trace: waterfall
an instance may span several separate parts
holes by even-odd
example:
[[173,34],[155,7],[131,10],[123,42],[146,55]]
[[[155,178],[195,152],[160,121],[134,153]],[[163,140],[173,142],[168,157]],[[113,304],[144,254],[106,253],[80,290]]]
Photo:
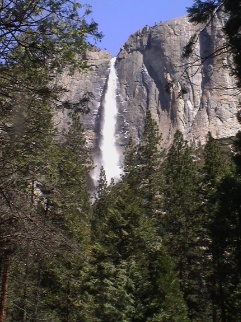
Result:
[[109,184],[112,178],[116,181],[118,181],[122,172],[120,166],[119,154],[116,145],[115,131],[116,129],[116,120],[118,111],[116,101],[117,79],[117,74],[115,68],[115,64],[116,58],[112,58],[110,62],[110,70],[108,79],[107,88],[104,99],[103,106],[103,111],[101,129],[101,136],[102,138],[100,142],[101,157],[99,158],[102,159],[97,161],[98,165],[94,176],[94,180],[97,181],[96,179],[99,175],[99,169],[101,165],[104,167],[105,173]]

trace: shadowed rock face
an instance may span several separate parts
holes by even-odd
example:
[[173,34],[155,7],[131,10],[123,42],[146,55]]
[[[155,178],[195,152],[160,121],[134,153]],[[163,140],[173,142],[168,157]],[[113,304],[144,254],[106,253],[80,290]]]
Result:
[[[117,100],[119,112],[116,133],[117,143],[121,151],[126,144],[128,137],[132,136],[137,142],[143,130],[145,114],[147,110],[151,110],[153,116],[157,122],[163,137],[164,145],[169,146],[177,129],[182,131],[186,139],[197,144],[204,141],[209,130],[215,138],[220,138],[232,136],[239,130],[240,126],[236,120],[239,98],[235,90],[235,80],[231,75],[229,66],[232,62],[231,56],[223,51],[222,55],[212,56],[212,53],[223,45],[225,40],[222,33],[223,17],[217,17],[208,28],[204,29],[196,43],[193,54],[190,58],[182,58],[183,49],[195,31],[196,27],[189,23],[186,17],[159,24],[152,28],[146,27],[132,35],[122,47],[117,57],[116,66],[118,77],[118,83]],[[77,102],[86,90],[92,92],[95,98],[90,103],[90,114],[83,116],[83,122],[88,140],[93,147],[97,145],[100,134],[99,122],[101,117],[102,102],[109,71],[109,63],[112,56],[105,51],[94,51],[88,53],[87,57],[91,70],[86,73],[75,73],[72,77],[65,75],[61,76],[61,80],[69,90],[68,96],[72,101]],[[66,112],[59,111],[58,116],[60,127],[65,125],[68,118]],[[211,55],[201,65],[199,60]]]
[[[104,96],[106,84],[109,73],[109,64],[112,57],[107,51],[99,50],[92,48],[92,50],[87,52],[86,56],[88,69],[83,71],[76,71],[73,75],[69,75],[68,71],[58,76],[57,81],[60,85],[67,89],[67,92],[61,98],[61,102],[69,101],[81,109],[81,105],[77,103],[88,93],[92,94],[88,103],[87,104],[89,111],[87,114],[82,114],[81,116],[87,140],[88,146],[93,149],[97,145],[96,140],[98,140],[98,134],[100,131],[99,125],[101,116],[101,103]],[[70,121],[70,114],[73,110],[66,109],[62,107],[56,111],[55,122],[58,128],[61,132],[68,128]]]

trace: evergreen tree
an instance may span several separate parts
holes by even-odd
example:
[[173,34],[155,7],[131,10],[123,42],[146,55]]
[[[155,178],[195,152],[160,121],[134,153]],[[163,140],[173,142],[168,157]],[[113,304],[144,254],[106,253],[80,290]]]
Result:
[[225,157],[221,151],[218,141],[213,138],[210,132],[209,131],[207,138],[207,142],[204,149],[204,159],[205,163],[204,165],[205,181],[211,185],[214,186],[216,182],[220,180],[228,170],[228,162],[227,157]]
[[[59,321],[76,321],[79,317],[81,294],[80,271],[82,270],[89,255],[90,239],[90,197],[87,186],[87,176],[91,166],[90,154],[86,147],[86,143],[82,127],[80,123],[78,115],[74,115],[72,124],[59,145],[59,153],[56,162],[57,178],[53,190],[49,196],[45,196],[51,206],[49,213],[50,220],[57,229],[60,230],[63,240],[61,240],[61,249],[55,253],[56,259],[44,268],[43,283],[47,289],[49,294],[48,298],[47,307],[56,306],[58,309]],[[52,280],[52,284],[45,283]],[[48,179],[47,184],[50,184]]]
[[83,304],[82,315],[83,321],[102,321],[106,320],[121,321],[132,321],[133,312],[134,311],[132,294],[127,291],[132,288],[132,282],[128,276],[129,265],[126,261],[121,259],[117,247],[120,237],[117,233],[121,230],[120,224],[121,216],[114,211],[116,200],[116,194],[113,185],[108,186],[104,170],[102,166],[100,173],[99,184],[97,188],[97,194],[98,198],[93,206],[92,223],[92,241],[90,262],[85,268],[82,273]]
[[[33,259],[37,253],[41,259],[38,263],[46,261],[50,252],[54,253],[60,244],[66,244],[67,237],[74,232],[74,224],[70,227],[70,221],[76,219],[76,210],[69,204],[70,194],[68,196],[69,213],[63,221],[68,221],[68,234],[60,232],[53,219],[53,199],[57,200],[56,196],[60,190],[56,182],[62,183],[59,176],[57,157],[66,157],[66,153],[60,153],[61,148],[54,140],[54,133],[52,121],[52,113],[57,102],[57,97],[63,91],[52,78],[67,65],[69,69],[76,67],[85,68],[84,55],[87,48],[86,35],[100,36],[97,31],[97,26],[94,22],[89,24],[84,18],[90,14],[88,7],[83,17],[79,16],[80,6],[68,0],[60,1],[34,1],[22,0],[18,1],[8,0],[2,2],[0,10],[1,15],[0,78],[1,89],[0,98],[1,131],[0,136],[0,164],[1,168],[0,181],[0,201],[1,213],[0,220],[1,242],[1,272],[2,288],[0,306],[0,321],[6,321],[7,299],[7,293],[11,294],[10,300],[12,307],[8,312],[12,319],[24,321],[32,316],[32,319],[36,318],[38,303],[40,276],[36,285],[32,280],[34,274],[41,276],[42,268],[34,263]],[[22,286],[13,294],[14,276],[21,276]],[[34,309],[29,309],[27,303],[30,299],[36,299],[34,304],[32,300],[30,306],[35,305]],[[60,205],[55,202],[55,209],[63,207],[64,203]],[[83,179],[80,185],[83,193]],[[19,267],[18,275],[14,268]]]
[[199,195],[200,179],[197,166],[192,157],[194,153],[182,136],[181,132],[177,131],[174,137],[173,143],[169,151],[164,164],[165,178],[164,201],[164,213],[161,224],[163,231],[163,241],[174,261],[176,270],[178,271],[181,283],[181,289],[184,293],[184,298],[188,306],[189,316],[191,320],[208,320],[209,308],[206,301],[206,289],[204,275],[204,258],[205,250],[203,242],[204,233],[203,230],[203,217],[200,209],[202,201]]
[[138,153],[138,158],[140,169],[140,177],[142,180],[140,184],[140,191],[144,205],[150,215],[155,213],[155,210],[158,209],[160,199],[159,191],[161,187],[162,183],[162,175],[160,166],[163,158],[163,152],[161,149],[161,136],[157,124],[153,119],[150,111],[147,111],[145,121],[144,130],[141,141],[140,147]]
[[212,276],[214,297],[216,310],[216,321],[235,321],[239,320],[241,316],[240,305],[241,294],[240,291],[240,273],[241,269],[240,260],[240,244],[241,236],[240,225],[241,221],[240,208],[240,179],[228,173],[218,185],[216,197],[217,197],[216,210],[210,229],[210,233],[212,242],[211,247],[213,262],[213,272]]
[[230,166],[222,154],[216,141],[210,135],[205,150],[205,165],[204,169],[206,174],[206,211],[208,214],[209,239],[210,243],[209,247],[211,263],[210,272],[210,288],[212,297],[213,311],[213,321],[234,321],[240,318],[240,240],[241,236],[240,225],[240,178],[238,173],[235,168]]
[[218,141],[214,139],[210,133],[208,133],[207,142],[204,149],[204,154],[203,181],[202,191],[203,199],[203,212],[205,220],[204,222],[206,234],[204,239],[206,243],[205,247],[206,251],[205,259],[206,257],[207,283],[208,291],[210,295],[210,300],[212,304],[212,321],[219,321],[220,317],[220,289],[215,267],[220,260],[221,260],[218,249],[216,249],[217,245],[215,241],[216,237],[214,236],[213,229],[216,225],[216,219],[218,208],[218,192],[220,184],[229,171],[229,166],[228,161],[221,151]]
[[122,177],[122,180],[125,180],[132,188],[133,189],[137,189],[137,188],[139,184],[140,177],[139,176],[140,171],[139,168],[138,155],[138,151],[139,147],[138,146],[134,144],[132,137],[129,140],[127,145],[125,149],[124,158],[124,165]]
[[161,136],[159,132],[157,124],[153,119],[150,111],[147,111],[145,120],[144,131],[141,138],[141,143],[138,147],[134,145],[132,139],[130,140],[125,153],[124,168],[124,173],[123,178],[131,187],[141,198],[143,206],[149,215],[154,217],[158,222],[157,213],[161,206],[161,200],[160,191],[163,179],[162,176],[161,165],[163,158],[163,151],[161,148]]
[[[97,222],[93,227],[94,242],[92,250],[92,259],[83,283],[86,305],[83,311],[84,321],[90,320],[97,321],[109,320],[122,321],[169,321],[187,321],[186,310],[179,287],[179,282],[172,269],[170,260],[165,252],[155,231],[152,219],[146,214],[142,205],[141,197],[137,197],[127,181],[116,187],[117,193],[102,217],[94,213],[94,217]],[[95,207],[96,212],[101,208]],[[98,232],[94,233],[97,226]],[[104,209],[101,207],[102,215]],[[178,310],[176,306],[178,302]]]
[[[90,239],[90,207],[89,196],[86,182],[88,170],[90,166],[88,150],[86,151],[85,142],[82,129],[77,116],[61,143],[55,142],[54,135],[45,137],[45,141],[44,158],[42,153],[36,154],[31,153],[32,161],[28,158],[27,171],[20,183],[23,184],[28,178],[26,174],[31,175],[28,180],[31,184],[25,186],[25,194],[30,196],[29,200],[24,198],[25,207],[21,210],[25,212],[25,218],[18,217],[18,231],[17,240],[19,244],[12,257],[11,265],[14,273],[11,278],[9,291],[11,295],[9,313],[13,320],[25,321],[38,318],[60,321],[73,320],[78,318],[80,290],[80,271],[83,267],[88,254]],[[54,312],[50,307],[55,307]]]
[[[2,135],[3,142],[1,158],[1,177],[0,182],[2,188],[0,201],[1,203],[1,222],[0,222],[2,233],[1,237],[2,241],[1,249],[3,273],[2,276],[2,290],[1,299],[2,303],[1,310],[1,317],[4,322],[6,313],[6,296],[8,288],[7,277],[11,278],[10,271],[10,263],[13,267],[17,259],[18,252],[23,252],[26,256],[27,266],[25,272],[29,266],[30,249],[33,249],[33,243],[36,251],[46,243],[45,248],[51,233],[46,231],[44,222],[41,218],[37,216],[36,203],[38,193],[37,184],[43,174],[46,163],[43,160],[43,151],[45,151],[46,158],[53,139],[54,131],[51,125],[51,116],[50,111],[46,109],[40,113],[41,103],[37,104],[32,109],[28,109],[25,114],[24,127],[19,127],[14,129],[10,126],[4,128]],[[40,114],[44,119],[41,123]],[[11,251],[5,251],[9,247]],[[7,237],[5,231],[9,232]],[[23,289],[27,289],[22,285]],[[26,98],[23,99],[29,102]]]

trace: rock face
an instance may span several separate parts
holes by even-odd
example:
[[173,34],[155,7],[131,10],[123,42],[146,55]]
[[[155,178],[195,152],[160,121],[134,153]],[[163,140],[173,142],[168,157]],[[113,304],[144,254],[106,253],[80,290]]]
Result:
[[[87,108],[90,110],[87,114],[83,113],[81,116],[87,140],[89,147],[93,149],[96,144],[97,134],[99,131],[99,122],[101,110],[100,109],[101,103],[104,95],[106,83],[109,73],[109,63],[112,56],[106,51],[97,50],[94,46],[90,51],[87,52],[86,57],[88,69],[81,72],[77,71],[72,75],[66,72],[58,76],[57,81],[60,85],[67,89],[66,94],[60,99],[62,102],[69,101],[81,109],[81,104],[78,104],[83,97],[88,97],[89,92],[91,94],[89,100]],[[64,108],[62,108],[56,111],[55,122],[60,132],[66,129],[70,123],[70,117],[71,110]]]
[[[189,141],[204,143],[209,130],[215,138],[233,136],[240,127],[236,119],[238,100],[235,90],[235,80],[230,74],[228,66],[231,62],[230,54],[224,53],[215,57],[211,54],[224,44],[224,38],[222,33],[223,17],[217,17],[211,26],[201,32],[200,37],[196,42],[193,54],[189,59],[182,57],[183,49],[195,31],[195,28],[185,17],[160,24],[152,28],[147,27],[131,36],[122,48],[117,58],[117,67],[119,82],[119,94],[118,98],[120,115],[118,122],[119,138],[130,134],[138,138],[142,130],[146,111],[151,110],[153,116],[159,125],[159,129],[163,136],[164,144],[169,145],[177,129],[181,130],[185,138]],[[204,61],[201,65],[200,58]]]
[[[193,55],[189,58],[182,57],[183,49],[197,28],[190,24],[185,17],[140,30],[133,34],[122,47],[116,61],[116,68],[118,76],[117,104],[119,112],[117,120],[116,138],[118,147],[122,151],[130,135],[138,141],[143,130],[145,114],[147,110],[151,110],[153,116],[157,122],[163,137],[164,145],[169,146],[176,130],[181,130],[185,139],[196,144],[205,142],[208,131],[216,138],[222,138],[235,135],[240,127],[236,119],[239,98],[235,90],[235,80],[231,75],[229,67],[232,63],[230,55],[224,52],[216,56],[212,54],[224,44],[224,37],[222,31],[224,17],[218,16],[209,27],[203,30],[195,43]],[[86,91],[94,93],[94,97],[90,103],[90,114],[82,116],[87,139],[96,152],[100,135],[100,123],[103,106],[103,99],[108,77],[111,55],[105,51],[93,50],[87,54],[88,63],[91,68],[88,72],[75,73],[73,76],[61,75],[60,80],[69,89],[68,98],[73,102],[77,103]],[[59,111],[56,118],[60,128],[65,126],[68,120],[67,111]]]

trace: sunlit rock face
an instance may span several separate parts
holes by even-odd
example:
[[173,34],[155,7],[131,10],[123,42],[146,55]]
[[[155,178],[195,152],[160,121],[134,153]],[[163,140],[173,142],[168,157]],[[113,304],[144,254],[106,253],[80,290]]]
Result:
[[223,17],[216,18],[211,25],[202,32],[200,38],[196,43],[193,55],[189,58],[183,58],[183,49],[197,28],[188,22],[186,17],[178,19],[157,25],[152,28],[146,27],[131,36],[121,49],[117,59],[116,67],[119,81],[118,96],[119,111],[120,111],[118,123],[120,144],[125,143],[125,138],[132,134],[137,140],[142,132],[146,110],[150,109],[159,126],[160,131],[163,135],[164,144],[169,145],[177,129],[181,130],[187,140],[195,142],[205,142],[209,130],[215,138],[234,136],[240,127],[236,119],[236,115],[239,97],[236,95],[234,78],[230,74],[228,66],[231,62],[230,55],[226,53],[206,59],[202,66],[199,59],[210,55],[224,44],[224,38],[222,33]]
[[[235,90],[235,80],[231,75],[229,67],[232,62],[230,55],[224,52],[218,56],[210,55],[223,45],[225,41],[222,31],[224,17],[216,17],[210,26],[202,31],[200,37],[195,44],[193,55],[189,58],[183,58],[183,49],[197,28],[188,22],[187,18],[183,17],[151,27],[146,27],[130,36],[128,40],[121,48],[116,60],[115,65],[117,75],[116,84],[117,121],[114,131],[115,145],[119,154],[118,158],[122,159],[123,151],[130,135],[138,142],[143,131],[145,115],[147,110],[151,110],[152,116],[157,122],[163,137],[163,144],[169,146],[177,129],[181,130],[185,139],[196,144],[204,144],[209,130],[215,138],[222,138],[234,136],[240,128],[236,116],[240,97]],[[102,128],[104,116],[104,102],[110,70],[111,55],[106,51],[98,50],[94,49],[87,53],[87,59],[90,69],[86,72],[76,72],[73,76],[59,75],[59,81],[69,90],[65,98],[77,103],[86,91],[93,93],[94,97],[89,103],[90,113],[81,117],[89,146],[92,148],[94,160],[101,160]],[[68,110],[59,110],[56,116],[56,121],[59,128],[64,128],[69,121]],[[200,58],[209,57],[200,65]]]

